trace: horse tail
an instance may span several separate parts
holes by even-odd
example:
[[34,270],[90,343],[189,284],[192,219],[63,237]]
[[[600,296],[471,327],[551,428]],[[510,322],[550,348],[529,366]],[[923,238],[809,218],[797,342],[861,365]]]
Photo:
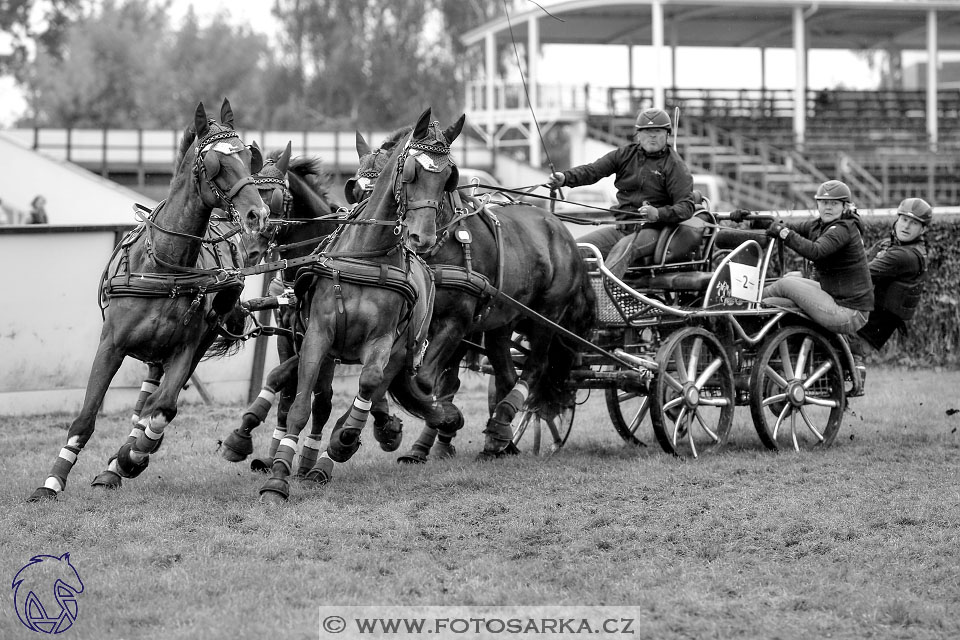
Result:
[[[566,387],[570,372],[577,363],[579,348],[576,343],[550,331],[544,357],[527,357],[527,363],[533,364],[534,370],[526,378],[530,384],[529,405],[536,407],[546,415],[556,415],[562,408],[569,393]],[[596,296],[589,275],[581,260],[575,260],[575,285],[571,294],[565,301],[566,306],[554,322],[581,337],[589,339],[589,333],[596,325]],[[543,331],[538,327],[534,327],[532,331]]]
[[225,357],[238,353],[244,344],[242,339],[250,321],[250,315],[237,303],[222,318],[218,334],[206,351],[202,360]]

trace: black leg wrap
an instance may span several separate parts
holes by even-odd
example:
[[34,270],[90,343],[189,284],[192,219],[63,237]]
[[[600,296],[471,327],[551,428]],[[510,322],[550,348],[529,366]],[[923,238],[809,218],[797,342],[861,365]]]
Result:
[[109,470],[104,470],[95,477],[91,484],[92,487],[99,487],[112,490],[121,488],[122,482],[121,476],[114,472]]
[[270,502],[287,501],[289,497],[289,483],[285,478],[270,477],[260,488],[259,493],[262,502]]
[[46,487],[39,487],[27,498],[27,502],[33,503],[52,500],[57,500],[57,492]]
[[508,454],[512,455],[518,453],[516,446],[512,443],[513,432],[510,422],[491,417],[487,422],[487,426],[484,432],[486,437],[483,451],[478,455],[478,459],[486,459],[497,458]]
[[340,463],[345,462],[351,458],[361,446],[360,434],[362,430],[354,428],[345,428],[338,425],[331,434],[330,442],[328,444],[327,452],[331,459]]
[[239,462],[244,460],[253,453],[252,436],[244,433],[239,429],[234,429],[222,443],[223,448],[222,455],[225,459],[231,462]]
[[143,462],[135,462],[131,457],[132,445],[129,443],[125,443],[118,452],[117,457],[117,465],[120,476],[127,478],[134,478],[140,475],[146,469],[149,464],[149,456],[144,457]]
[[374,418],[374,437],[380,445],[381,449],[388,452],[396,451],[399,447],[402,441],[402,432],[403,426],[400,417],[379,412],[373,412]]
[[273,463],[273,459],[268,457],[262,457],[260,458],[255,458],[251,460],[250,467],[251,471],[262,473],[267,473],[271,470]]
[[317,462],[303,477],[306,480],[312,481],[320,485],[326,484],[332,479],[333,461],[329,458],[320,458]]

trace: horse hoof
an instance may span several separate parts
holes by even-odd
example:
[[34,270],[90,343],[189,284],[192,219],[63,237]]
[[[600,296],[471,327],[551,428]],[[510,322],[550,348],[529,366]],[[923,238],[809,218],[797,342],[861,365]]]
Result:
[[303,479],[314,482],[319,485],[327,484],[332,478],[333,467],[334,463],[330,458],[321,458],[307,473],[303,475]]
[[383,451],[390,452],[396,451],[402,442],[402,422],[398,416],[390,415],[379,426],[375,421],[374,428],[374,436]]
[[350,428],[343,428],[335,431],[331,436],[331,440],[328,445],[327,452],[329,456],[333,461],[341,463],[348,461],[356,452],[361,447],[360,433],[360,429]]
[[97,475],[91,483],[91,486],[115,490],[120,488],[122,481],[121,476],[114,472],[109,470],[105,470]]
[[425,464],[428,458],[428,454],[417,450],[412,450],[407,453],[398,457],[397,462],[401,464]]
[[501,449],[496,449],[486,448],[477,455],[477,461],[480,462],[491,460],[499,459],[507,456],[519,454],[519,450],[514,443],[510,442]]
[[251,455],[253,451],[252,436],[233,430],[222,443],[223,448],[222,455],[225,459],[231,462],[241,462]]
[[272,458],[256,458],[251,461],[250,466],[251,471],[262,473],[267,473],[271,470],[273,462]]
[[57,492],[46,487],[38,487],[27,500],[27,502],[33,503],[45,501],[56,500],[58,496]]
[[439,460],[452,458],[456,457],[457,453],[456,448],[453,443],[444,443],[439,441],[434,445],[433,450],[434,458]]
[[287,501],[289,497],[289,484],[287,480],[283,478],[269,478],[259,490],[260,497],[260,501],[264,503],[275,504],[281,504]]
[[132,454],[132,445],[126,442],[120,449],[117,454],[117,468],[120,476],[127,478],[134,478],[140,475],[149,465],[149,455],[143,454],[143,459],[139,461],[133,459]]

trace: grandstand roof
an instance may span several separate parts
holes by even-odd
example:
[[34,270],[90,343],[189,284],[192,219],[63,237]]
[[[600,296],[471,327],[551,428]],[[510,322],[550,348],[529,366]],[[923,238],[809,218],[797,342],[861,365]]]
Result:
[[[960,50],[960,0],[844,0],[795,1],[787,0],[661,0],[667,46],[698,46],[766,48],[792,48],[793,11],[796,7],[802,9],[807,30],[806,47],[816,49],[880,49],[925,50],[927,46],[927,15],[932,9],[937,12],[939,50]],[[516,41],[525,41],[529,17],[539,17],[539,39],[542,44],[594,44],[649,45],[652,39],[651,6],[655,0],[560,0],[552,3],[541,2],[542,8],[533,2],[515,3],[508,16],[494,20],[464,34],[461,39],[468,45],[482,42],[487,33],[509,40],[511,27]]]

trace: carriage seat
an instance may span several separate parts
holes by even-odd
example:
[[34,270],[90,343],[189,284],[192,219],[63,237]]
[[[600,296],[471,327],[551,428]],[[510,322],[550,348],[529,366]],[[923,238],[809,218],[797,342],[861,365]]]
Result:
[[660,233],[650,264],[633,266],[627,271],[626,278],[633,287],[694,291],[705,291],[712,274],[709,265],[714,235],[717,225],[716,217],[707,209],[701,194],[695,190],[692,195],[696,209],[693,217],[678,224],[665,227]]
[[763,230],[744,229],[732,227],[717,227],[714,249],[727,251],[732,250],[738,247],[744,242],[748,240],[755,240],[764,250],[772,240]]

